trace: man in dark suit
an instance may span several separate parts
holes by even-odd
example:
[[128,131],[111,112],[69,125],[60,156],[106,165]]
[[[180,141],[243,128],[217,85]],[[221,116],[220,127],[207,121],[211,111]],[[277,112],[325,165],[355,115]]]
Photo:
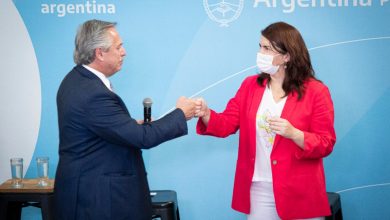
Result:
[[161,143],[187,134],[187,121],[195,115],[195,102],[182,96],[178,99],[176,109],[161,119],[148,123],[138,122],[131,117],[125,105],[119,96],[112,92],[108,77],[120,70],[125,54],[121,39],[115,28],[116,23],[94,20],[86,21],[79,29],[75,41],[74,61],[77,65],[66,76],[60,86],[57,96],[58,120],[60,137],[59,152],[59,163],[57,168],[54,191],[56,219],[73,220],[73,219],[88,220],[110,219],[117,220],[121,219],[132,220],[150,220],[152,211],[150,194],[141,149],[146,149],[156,146]]

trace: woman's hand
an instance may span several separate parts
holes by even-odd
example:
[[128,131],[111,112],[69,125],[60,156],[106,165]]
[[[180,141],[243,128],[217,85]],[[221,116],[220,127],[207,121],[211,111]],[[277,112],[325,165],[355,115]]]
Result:
[[290,139],[294,141],[299,147],[303,148],[304,142],[304,133],[300,130],[296,128],[287,120],[282,118],[276,117],[270,117],[269,119],[268,117],[268,122],[270,125],[270,129],[277,134]]
[[207,127],[210,116],[210,110],[207,105],[206,101],[202,98],[196,98],[195,100],[196,106],[195,115],[196,117],[200,117],[205,125],[206,125]]

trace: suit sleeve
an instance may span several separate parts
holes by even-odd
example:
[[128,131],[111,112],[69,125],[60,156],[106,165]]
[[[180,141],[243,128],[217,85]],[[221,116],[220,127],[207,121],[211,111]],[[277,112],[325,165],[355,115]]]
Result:
[[297,158],[302,159],[315,159],[325,157],[329,155],[333,150],[334,145],[336,140],[336,136],[334,128],[334,111],[333,104],[330,93],[327,87],[323,86],[325,87],[314,96],[313,103],[313,113],[310,122],[310,128],[308,131],[304,131],[304,149],[296,154]]
[[99,93],[90,98],[91,102],[87,102],[86,123],[88,128],[94,133],[107,141],[118,145],[129,146],[138,148],[147,149],[158,145],[164,142],[187,134],[188,132],[186,120],[184,114],[181,109],[176,109],[164,117],[156,121],[140,125],[132,118],[130,116],[125,108],[115,99],[106,93]]

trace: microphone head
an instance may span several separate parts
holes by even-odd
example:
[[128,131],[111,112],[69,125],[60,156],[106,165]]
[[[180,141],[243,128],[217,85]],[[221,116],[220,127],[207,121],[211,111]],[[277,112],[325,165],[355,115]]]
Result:
[[151,98],[145,98],[143,101],[143,106],[146,107],[151,107],[151,106],[153,103]]

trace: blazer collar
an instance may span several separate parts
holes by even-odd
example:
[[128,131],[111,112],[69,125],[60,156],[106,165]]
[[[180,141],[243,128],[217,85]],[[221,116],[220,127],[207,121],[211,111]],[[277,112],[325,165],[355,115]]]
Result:
[[74,67],[75,70],[85,77],[92,79],[98,79],[100,80],[97,76],[81,65],[78,65]]
[[[292,117],[291,116],[294,112],[298,102],[298,97],[296,93],[297,92],[291,92],[287,97],[287,99],[284,107],[281,114],[281,118],[288,120]],[[276,135],[273,147],[275,149],[277,146],[279,142],[282,137],[280,135]]]
[[[253,95],[250,111],[252,115],[250,116],[256,116],[261,100],[267,84],[267,83],[266,79],[263,83],[263,86],[256,86]],[[295,108],[298,102],[297,96],[296,92],[291,92],[287,97],[286,103],[284,107],[281,116],[281,118],[289,119]]]

